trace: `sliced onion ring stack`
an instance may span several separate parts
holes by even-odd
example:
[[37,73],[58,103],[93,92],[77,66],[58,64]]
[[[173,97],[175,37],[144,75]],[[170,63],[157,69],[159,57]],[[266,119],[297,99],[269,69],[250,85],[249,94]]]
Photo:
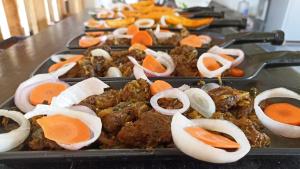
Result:
[[[173,115],[177,113],[182,113],[186,112],[189,108],[190,106],[190,102],[188,97],[185,93],[178,89],[174,88],[166,90],[165,90],[156,94],[155,95],[151,97],[150,102],[151,106],[158,112],[165,115]],[[162,98],[175,98],[179,100],[183,105],[183,107],[179,109],[166,109],[159,106],[158,101],[158,100]]]
[[13,130],[7,133],[4,133],[0,134],[0,152],[3,152],[8,151],[18,146],[23,143],[28,136],[30,132],[30,122],[26,119],[22,113],[15,111],[11,111],[0,109],[0,117],[3,116],[9,118],[13,120],[19,124],[19,128]]
[[23,82],[19,85],[15,93],[14,100],[15,105],[23,112],[27,112],[33,110],[35,106],[31,104],[29,100],[29,96],[32,90],[36,87],[44,83],[59,83],[64,85],[68,87],[69,85],[66,83],[59,80],[58,77],[66,73],[67,72],[77,64],[75,63],[70,63],[68,64],[54,72],[46,74],[38,74]]
[[130,39],[134,36],[133,35],[129,35],[127,34],[128,28],[119,28],[113,31],[113,33],[114,37],[117,38],[125,38]]
[[139,19],[136,21],[135,21],[134,25],[135,25],[140,28],[151,28],[155,23],[156,22],[152,19],[147,19],[149,18],[145,19],[147,18],[143,19]]
[[224,54],[233,56],[237,56],[237,58],[232,62],[232,66],[234,67],[239,65],[239,64],[243,62],[245,55],[243,51],[239,49],[224,49],[217,46],[212,46],[214,47],[210,48],[208,52],[210,53],[219,54]]
[[88,126],[92,133],[92,137],[89,140],[73,144],[57,144],[64,148],[70,150],[77,150],[89,145],[94,142],[98,139],[101,133],[102,126],[101,119],[98,117],[94,115],[84,112],[79,111],[75,111],[70,109],[55,107],[47,105],[37,105],[35,109],[33,111],[29,112],[24,116],[28,119],[29,119],[35,116],[44,115],[50,116],[59,114],[67,116],[81,120],[84,124]]
[[201,114],[202,115],[207,118],[210,118],[216,110],[216,107],[214,102],[210,96],[204,91],[198,88],[191,88],[185,91],[184,92],[189,98],[191,105],[191,107]]
[[[200,73],[204,76],[208,78],[211,78],[216,77],[220,75],[225,71],[230,68],[232,63],[229,61],[218,55],[211,53],[203,53],[199,58],[197,62],[197,67]],[[204,58],[212,58],[221,63],[223,66],[216,70],[211,71],[207,69],[207,68],[204,64]]]
[[274,133],[278,135],[279,135],[290,138],[300,138],[300,127],[298,126],[282,123],[272,119],[266,115],[263,111],[259,106],[260,102],[269,98],[279,98],[277,97],[286,98],[291,98],[295,99],[300,100],[300,95],[292,91],[285,88],[277,88],[273,89],[267,90],[257,95],[254,101],[254,108],[257,116],[263,125]]
[[87,79],[77,83],[74,85],[68,88],[62,92],[58,96],[53,98],[51,104],[52,106],[61,107],[69,107],[73,105],[78,104],[83,100],[90,96],[94,95],[98,95],[103,93],[105,88],[109,88],[109,86],[100,80],[94,77]]
[[[246,155],[250,150],[250,145],[248,140],[243,132],[236,126],[232,123],[228,121],[224,120],[210,119],[202,119],[190,120],[185,117],[182,114],[178,113],[173,116],[171,124],[171,129],[173,140],[177,148],[181,150],[184,153],[196,159],[208,162],[215,163],[228,163],[237,161]],[[234,138],[236,142],[240,145],[240,148],[235,151],[231,152],[226,151],[222,149],[212,147],[212,146],[208,145],[197,139],[192,136],[184,130],[187,127],[192,127],[195,126],[200,127],[208,130],[215,131],[227,134]]]

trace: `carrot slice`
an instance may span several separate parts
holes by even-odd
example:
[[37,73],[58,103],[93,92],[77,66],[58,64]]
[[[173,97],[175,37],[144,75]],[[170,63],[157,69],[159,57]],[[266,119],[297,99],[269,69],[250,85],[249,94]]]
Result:
[[70,58],[65,61],[54,64],[49,67],[48,72],[52,72],[57,70],[67,64],[72,62],[76,62],[83,58],[85,56],[81,55],[75,55],[75,56]]
[[173,88],[170,84],[165,81],[161,80],[156,80],[155,82],[151,84],[150,89],[152,95],[154,95],[162,91]]
[[149,55],[147,55],[143,61],[143,62],[142,66],[154,72],[161,73],[166,71],[165,67],[156,60],[153,56]]
[[85,38],[81,38],[79,41],[79,46],[83,48],[85,48],[89,47],[94,46],[100,43],[100,39],[97,37],[83,37]]
[[202,46],[202,42],[201,38],[197,37],[199,36],[194,35],[190,35],[186,37],[181,40],[180,43],[182,45],[186,45],[191,46],[196,48],[200,48]]
[[234,77],[242,77],[246,74],[245,73],[242,69],[236,68],[231,68],[229,71],[230,75],[232,75]]
[[204,65],[208,70],[212,71],[216,70],[221,67],[220,65],[215,59],[211,58],[204,58],[203,61]]
[[273,104],[269,105],[265,108],[264,112],[267,113],[265,114],[274,120],[284,123],[294,125],[300,125],[300,108],[288,103],[275,103]]
[[44,135],[47,138],[61,144],[72,144],[80,142],[89,140],[91,136],[90,129],[83,122],[78,119],[63,115],[52,115],[54,116],[49,116],[43,117],[38,119],[37,122],[41,127],[43,129]]
[[130,51],[134,49],[138,49],[143,51],[147,49],[147,47],[141,44],[137,43],[133,44],[129,49],[129,51]]
[[32,105],[43,104],[48,103],[46,104],[50,104],[52,100],[53,97],[57,96],[63,91],[67,88],[67,86],[61,83],[44,83],[40,85],[39,85],[32,90],[29,96],[29,100]]
[[232,62],[236,59],[235,58],[229,55],[224,54],[220,54],[220,56],[224,57],[223,58],[228,60]]
[[104,34],[104,32],[102,31],[98,31],[94,32],[86,32],[85,34],[88,36],[99,36]]
[[131,45],[136,44],[134,43],[139,43],[146,46],[152,46],[153,44],[153,40],[150,34],[146,31],[140,31],[136,33],[135,33],[132,39],[131,40]]
[[240,146],[239,144],[223,136],[216,134],[210,132],[202,128],[198,127],[188,127],[184,130],[194,137],[208,145],[218,148],[229,148],[227,149],[235,148],[239,148]]
[[138,27],[134,25],[129,25],[131,26],[128,26],[127,34],[129,35],[133,35],[138,32],[139,32],[139,27]]

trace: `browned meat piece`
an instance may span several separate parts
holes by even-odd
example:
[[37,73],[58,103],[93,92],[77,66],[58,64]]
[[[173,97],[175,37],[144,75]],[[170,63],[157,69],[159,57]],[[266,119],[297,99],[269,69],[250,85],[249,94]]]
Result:
[[235,113],[237,117],[241,117],[248,114],[252,111],[252,104],[249,92],[247,92],[231,88],[232,87],[225,86],[223,87],[217,88],[210,91],[209,90],[209,94],[215,102],[217,111],[226,112],[231,112],[230,110]]
[[158,100],[158,102],[159,106],[160,106],[166,109],[179,109],[183,107],[183,105],[178,99],[170,98],[162,98]]
[[180,46],[171,50],[170,53],[171,57],[172,57],[176,67],[174,72],[173,75],[178,76],[200,76],[199,72],[197,68],[198,53],[196,49],[192,47],[188,46]]
[[190,35],[190,32],[185,28],[184,28],[180,31],[180,35],[183,39],[184,38]]
[[152,148],[159,146],[166,145],[168,145],[172,143],[172,138],[170,129],[171,121],[171,117],[169,116],[163,115],[153,110],[149,111],[141,114],[139,119],[134,122],[130,122],[125,124],[125,125],[118,134],[117,137],[120,142],[128,147]]
[[134,80],[126,84],[122,90],[121,91],[121,100],[124,101],[132,100],[133,101],[149,101],[151,97],[150,88],[149,84],[144,80],[142,79],[138,79],[140,80]]
[[110,136],[104,131],[102,131],[100,136],[99,139],[100,147],[103,148],[121,148],[120,144],[114,135]]
[[94,111],[97,112],[103,109],[104,109],[115,106],[116,105],[120,102],[120,92],[117,90],[107,90],[109,91],[105,91],[103,94],[99,95],[91,96],[87,98],[82,101],[81,101],[80,105],[82,105],[86,106],[90,108]]
[[114,135],[123,127],[126,122],[134,121],[141,113],[149,110],[150,108],[148,105],[143,102],[122,102],[120,103],[114,107],[109,108],[101,111],[96,114],[101,118],[103,124],[103,128],[106,132]]
[[128,63],[121,64],[120,63],[119,68],[122,73],[122,76],[125,77],[131,77],[133,74],[133,69],[134,65],[130,62],[126,62]]
[[105,76],[107,71],[110,67],[114,66],[113,62],[102,57],[91,57],[91,63],[97,76],[103,77]]
[[19,127],[18,123],[11,119],[3,116],[0,116],[0,133],[5,133],[18,128]]
[[179,45],[181,38],[179,34],[175,33],[172,37],[165,39],[157,39],[159,45],[164,46],[175,46]]
[[117,45],[122,46],[130,46],[131,44],[131,39],[125,38],[114,38],[110,39],[107,39],[104,44],[104,45],[113,46],[119,46]]
[[35,117],[30,120],[31,124],[31,129],[30,134],[26,142],[29,149],[32,150],[61,150],[64,148],[62,148],[56,143],[55,142],[48,139],[44,137],[44,135],[43,131],[39,125],[38,125],[36,121],[36,120],[41,117],[37,117],[39,116]]

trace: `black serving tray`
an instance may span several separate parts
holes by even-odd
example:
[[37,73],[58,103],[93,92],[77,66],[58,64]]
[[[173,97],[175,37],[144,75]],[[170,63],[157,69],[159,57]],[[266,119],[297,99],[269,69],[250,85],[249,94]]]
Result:
[[[159,148],[151,150],[141,149],[93,149],[73,151],[13,151],[0,153],[0,162],[9,163],[24,161],[29,161],[36,160],[40,162],[44,161],[48,161],[85,160],[150,160],[166,160],[183,159],[188,158],[176,148]],[[274,135],[266,129],[266,133],[270,136],[272,142],[270,147],[266,148],[254,148],[248,153],[246,157],[252,156],[257,158],[259,156],[285,156],[287,155],[300,156],[300,139],[289,139]],[[262,79],[242,80],[238,79],[224,79],[222,84],[243,90],[249,90],[254,87],[261,91],[276,87],[285,87],[299,93],[300,89],[300,83],[292,84],[287,86],[280,83],[275,79],[265,77]],[[176,79],[164,79],[175,87],[178,87],[184,84],[194,87],[198,87],[199,79],[182,79],[178,78]],[[113,80],[104,82],[113,88],[121,88],[130,80]],[[0,106],[2,109],[11,109],[15,107],[12,97]],[[216,80],[208,79],[205,82],[217,82]],[[71,85],[77,82],[69,82]]]
[[[202,26],[197,28],[188,28],[189,31],[192,32],[202,31],[206,29],[214,28],[227,27],[235,27],[239,29],[245,29],[247,25],[247,19],[245,18],[241,18],[243,19],[214,19],[212,23],[209,25]],[[86,32],[103,31],[112,31],[116,29],[117,28],[92,28],[85,26],[85,30]],[[163,29],[167,29],[171,31],[179,31],[182,29],[180,28],[174,28],[169,27]]]
[[[271,52],[268,53],[256,45],[250,44],[246,45],[238,45],[233,47],[242,49],[245,53],[245,60],[238,66],[245,71],[245,76],[240,78],[234,78],[237,79],[251,79],[255,77],[259,74],[262,69],[270,67],[296,66],[300,64],[300,52],[283,51]],[[46,60],[36,68],[32,74],[33,75],[44,73],[48,73],[48,69],[53,63],[50,58]],[[70,50],[68,51],[64,51],[57,54],[83,54],[86,50]],[[125,77],[120,78],[116,78],[98,77],[103,80],[122,79],[133,79],[134,77],[125,78]],[[198,78],[196,77],[181,77],[175,76],[177,77],[167,77],[168,80],[171,78],[175,79],[179,78],[183,79]],[[72,81],[81,80],[85,78],[65,78],[64,81]],[[199,55],[207,50],[198,49]],[[160,50],[168,52],[170,49],[160,49]],[[232,77],[223,77],[223,79],[229,79]],[[112,49],[115,50],[125,50],[123,49]],[[160,77],[162,79],[166,78],[166,77]]]
[[[275,30],[277,31],[269,32],[243,32],[233,33],[225,35],[221,33],[213,32],[195,32],[192,34],[201,35],[207,35],[211,37],[212,39],[211,46],[216,45],[223,47],[225,47],[229,46],[233,44],[256,43],[270,43],[274,45],[281,45],[284,41],[284,36],[285,38],[284,32],[280,30]],[[66,45],[68,49],[83,49],[83,48],[79,46],[79,41],[84,34],[80,34],[82,35],[77,36],[69,41]],[[148,48],[155,49],[166,48],[170,49],[176,47],[174,46],[170,46],[163,45],[159,46],[152,46]],[[127,46],[115,45],[110,47],[115,48],[123,48],[127,49],[131,46]],[[204,47],[200,47],[206,49],[209,47],[206,45],[202,46]]]

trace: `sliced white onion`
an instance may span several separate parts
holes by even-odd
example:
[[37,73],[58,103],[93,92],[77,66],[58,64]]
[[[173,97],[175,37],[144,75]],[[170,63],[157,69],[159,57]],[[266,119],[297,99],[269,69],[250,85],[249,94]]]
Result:
[[266,115],[260,107],[259,105],[261,101],[265,100],[269,98],[279,98],[277,97],[286,98],[291,98],[295,99],[300,100],[300,96],[299,94],[285,88],[277,88],[273,89],[267,90],[257,95],[254,101],[254,107],[256,114],[258,118],[264,126],[270,130],[275,134],[290,138],[300,138],[300,127],[298,126],[282,123],[278,121],[274,120]]
[[114,37],[117,38],[125,38],[130,39],[134,36],[133,35],[129,35],[127,34],[128,28],[119,28],[113,31],[113,33]]
[[191,88],[189,85],[183,84],[185,85],[183,85],[177,88],[180,89],[178,90],[185,91]]
[[62,92],[56,97],[53,98],[51,104],[52,106],[61,107],[69,107],[73,105],[78,104],[83,100],[90,96],[95,95],[99,95],[103,93],[105,88],[109,88],[109,86],[100,80],[94,77],[87,79],[77,83],[74,85],[68,88]]
[[168,24],[166,22],[166,16],[161,16],[160,23],[163,27],[168,27]]
[[[203,53],[199,58],[197,62],[197,67],[199,71],[204,77],[211,78],[216,77],[220,75],[225,71],[231,67],[231,62],[218,55],[211,53]],[[207,68],[204,64],[203,60],[205,59],[203,58],[212,58],[224,65],[216,70],[211,71],[207,69]]]
[[[177,113],[182,113],[186,112],[189,108],[190,106],[190,102],[188,97],[185,93],[178,89],[174,88],[166,90],[165,90],[158,93],[151,97],[150,102],[151,106],[158,112],[165,115],[173,115]],[[166,109],[159,106],[158,101],[158,100],[162,98],[175,98],[179,100],[183,105],[183,107],[179,109]]]
[[160,26],[158,23],[154,32],[155,36],[159,39],[165,39],[170,38],[176,33],[170,32],[161,32],[160,30]]
[[122,77],[122,73],[119,68],[115,67],[110,67],[107,72],[106,75],[106,77]]
[[77,55],[75,54],[53,54],[55,55],[51,55],[50,59],[54,62],[56,63],[63,62],[61,61],[66,60],[75,56]]
[[209,91],[220,87],[220,85],[216,83],[208,83],[204,85],[200,88],[203,90],[208,93]]
[[91,55],[95,57],[102,57],[107,60],[112,60],[112,58],[108,52],[102,49],[96,48],[98,49],[95,49],[91,51]]
[[147,18],[143,19],[139,19],[135,21],[134,25],[135,25],[140,28],[151,28],[155,23],[156,22],[152,19],[147,19],[149,18],[145,19]]
[[22,111],[23,112],[27,112],[33,110],[35,106],[30,103],[29,98],[30,95],[32,90],[36,87],[44,83],[60,83],[68,87],[69,86],[67,83],[60,81],[59,81],[58,77],[51,74],[38,74],[23,82],[19,85],[15,93],[14,100],[14,102],[18,109]]
[[50,116],[52,115],[56,115],[58,114],[67,116],[78,119],[88,126],[91,132],[92,132],[92,136],[89,140],[73,144],[64,144],[56,143],[60,146],[66,149],[71,150],[77,150],[89,145],[94,142],[98,139],[101,133],[102,126],[101,119],[98,117],[94,115],[86,113],[87,112],[76,111],[69,109],[57,107],[46,105],[37,105],[35,109],[33,111],[29,112],[24,116],[28,119],[29,119],[35,116],[44,115]]
[[203,44],[208,44],[212,41],[211,37],[210,37],[206,35],[199,35],[198,37],[201,39]]
[[76,111],[84,112],[92,115],[97,116],[95,112],[88,107],[87,106],[79,105],[73,105],[75,106],[71,106],[70,109]]
[[[181,114],[178,113],[173,116],[171,124],[171,131],[174,143],[175,143],[176,147],[184,153],[196,159],[208,162],[215,163],[229,163],[237,161],[243,157],[249,152],[251,147],[247,138],[241,129],[240,129],[232,123],[228,121],[224,120],[214,119],[202,119],[190,120],[185,117]],[[235,151],[231,152],[226,151],[222,149],[215,148],[199,140],[191,135],[184,129],[188,127],[200,127],[209,130],[224,133],[231,136],[241,147]]]
[[0,109],[0,117],[3,116],[11,119],[19,124],[19,127],[7,133],[4,133],[0,134],[0,152],[5,152],[10,150],[18,146],[23,143],[28,136],[30,132],[30,122],[26,119],[22,113],[15,111],[11,111]]
[[221,48],[217,46],[212,46],[214,47],[210,48],[208,52],[210,53],[219,54],[224,54],[233,56],[237,56],[237,58],[232,62],[232,66],[234,67],[239,65],[244,59],[245,55],[243,51],[239,49],[227,49]]
[[139,67],[135,65],[134,64],[133,71],[133,72],[135,79],[139,80],[137,79],[143,79],[145,80],[150,84],[154,83],[153,82],[149,80],[144,71],[144,70]]
[[175,65],[171,56],[164,52],[157,52],[153,51],[150,49],[146,49],[145,51],[146,53],[151,55],[155,57],[157,61],[166,67],[166,71],[162,73],[160,73],[154,72],[146,68],[145,68],[138,63],[134,57],[128,56],[129,59],[133,64],[142,69],[148,74],[152,76],[156,76],[160,77],[169,76],[175,69]]
[[191,88],[183,92],[188,96],[191,104],[191,107],[202,115],[207,118],[209,118],[215,113],[216,109],[216,107],[214,102],[212,99],[205,91],[198,88]]

